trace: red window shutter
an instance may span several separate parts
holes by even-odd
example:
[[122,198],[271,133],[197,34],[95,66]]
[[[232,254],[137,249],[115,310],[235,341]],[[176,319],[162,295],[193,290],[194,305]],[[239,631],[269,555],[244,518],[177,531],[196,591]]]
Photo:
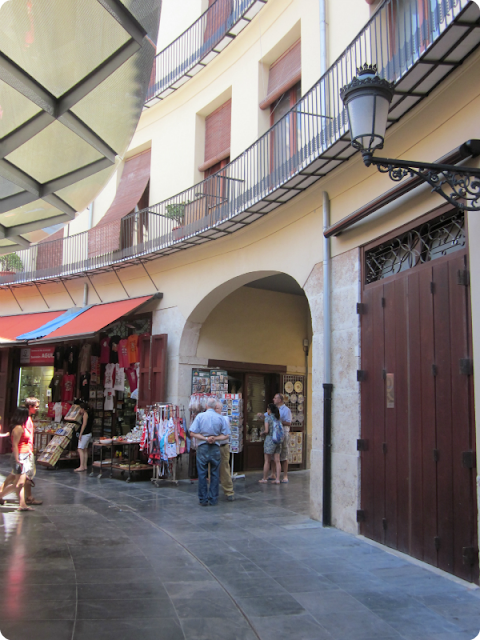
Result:
[[204,162],[198,169],[203,172],[219,162],[230,156],[231,118],[231,99],[219,107],[205,119],[205,151]]
[[151,399],[151,382],[150,378],[151,360],[151,336],[141,336],[139,342],[140,362],[138,386],[138,408],[144,408],[148,405],[152,404]]
[[212,46],[222,39],[222,38],[227,31],[227,26],[228,20],[233,10],[233,0],[209,0],[209,9],[206,18],[206,26],[204,34],[204,43],[207,47]]
[[301,80],[301,41],[300,39],[295,43],[279,58],[272,64],[269,70],[269,75],[267,97],[260,104],[260,109],[266,109],[285,92]]
[[167,362],[167,342],[168,334],[152,335],[151,346],[151,397],[152,403],[166,401],[166,384]]

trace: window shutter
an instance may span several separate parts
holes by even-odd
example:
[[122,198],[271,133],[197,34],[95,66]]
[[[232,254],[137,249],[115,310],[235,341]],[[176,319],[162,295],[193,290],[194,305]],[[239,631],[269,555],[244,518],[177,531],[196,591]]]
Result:
[[168,334],[152,335],[151,346],[151,397],[152,403],[157,402],[162,402],[166,401],[166,384],[167,362],[167,342]]
[[284,93],[301,80],[301,41],[300,39],[295,43],[279,58],[272,64],[269,70],[269,75],[267,97],[260,104],[260,108],[263,110],[267,108]]
[[138,408],[144,408],[148,405],[152,404],[151,399],[151,382],[150,378],[151,358],[151,336],[142,336],[139,341],[140,361],[138,388]]
[[199,167],[199,171],[205,171],[222,160],[230,156],[231,111],[231,98],[206,118],[205,123],[205,150],[204,163]]
[[233,11],[233,0],[209,0],[209,9],[206,18],[206,26],[204,34],[204,43],[206,47],[212,46],[220,41],[231,25],[231,15]]

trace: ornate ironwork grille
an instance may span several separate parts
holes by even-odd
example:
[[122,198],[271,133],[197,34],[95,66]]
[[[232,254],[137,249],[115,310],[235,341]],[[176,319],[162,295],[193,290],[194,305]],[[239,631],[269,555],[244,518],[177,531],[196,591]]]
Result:
[[454,210],[424,223],[387,242],[381,244],[365,253],[365,284],[369,284],[433,260],[465,247],[466,243],[465,222],[465,213],[459,210]]

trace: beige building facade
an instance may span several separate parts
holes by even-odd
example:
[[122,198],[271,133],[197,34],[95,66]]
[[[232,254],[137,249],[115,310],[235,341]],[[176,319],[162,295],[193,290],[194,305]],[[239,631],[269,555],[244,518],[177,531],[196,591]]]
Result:
[[[367,418],[362,411],[362,326],[365,318],[356,306],[365,298],[365,246],[417,226],[424,216],[445,205],[443,198],[422,185],[382,206],[381,199],[395,184],[373,167],[366,169],[359,154],[351,156],[348,143],[343,145],[344,152],[325,175],[316,175],[311,185],[272,207],[272,211],[211,240],[167,253],[145,251],[143,265],[126,259],[111,270],[71,273],[53,281],[33,276],[16,288],[15,282],[0,287],[1,316],[47,310],[62,310],[82,305],[87,284],[89,305],[162,292],[163,297],[150,303],[154,334],[168,334],[167,400],[187,405],[193,370],[214,360],[283,366],[287,373],[307,375],[306,467],[310,469],[311,517],[322,521],[324,491],[324,382],[333,383],[331,466],[331,524],[352,534],[359,533],[367,512],[362,491],[362,465],[368,452],[361,450]],[[394,58],[402,48],[401,37],[393,38],[387,23],[407,7],[415,16],[408,28],[420,25],[424,11],[439,20],[424,44],[419,41],[415,63],[397,72],[396,81],[408,78],[402,89],[412,107],[404,114],[393,114],[381,156],[433,162],[451,153],[467,140],[480,137],[480,53],[477,49],[479,10],[474,2],[390,2],[370,4],[362,0],[268,0],[239,34],[208,65],[172,93],[144,111],[126,157],[90,212],[83,212],[70,226],[69,234],[84,234],[99,222],[111,206],[128,159],[150,150],[149,206],[162,203],[202,182],[207,117],[231,99],[230,161],[243,157],[260,140],[271,140],[272,110],[258,107],[268,95],[269,70],[296,42],[301,41],[301,96],[305,96],[322,76],[322,62],[330,70],[343,55],[345,69],[367,61],[390,36],[388,57]],[[381,201],[375,212],[330,238],[331,349],[331,380],[325,380],[324,203],[328,203],[331,226],[377,199]],[[473,354],[464,354],[476,361],[480,336],[480,290],[476,276],[480,268],[477,246],[480,236],[479,212],[465,214],[470,280]],[[173,8],[176,0],[164,0],[159,50],[187,28]],[[428,554],[387,538],[381,541],[471,580],[478,580],[478,558],[466,569],[433,560]],[[299,123],[296,135],[302,136],[311,127],[320,132],[319,118],[328,114],[286,116]],[[340,73],[317,94],[336,101],[344,79]],[[190,1],[182,19],[191,24],[208,8],[205,3]],[[367,23],[384,11],[376,26],[387,24],[375,44]],[[417,89],[413,74],[426,67],[431,81]],[[319,151],[326,165],[337,141]],[[236,215],[255,211],[245,197],[244,206],[237,205]],[[342,129],[337,118],[338,141],[349,141],[348,129]],[[249,165],[251,171],[260,172],[261,159],[259,154]],[[451,25],[470,34],[464,41],[450,29]],[[306,175],[317,161],[298,162]],[[459,44],[464,50],[449,61],[447,54]],[[273,277],[280,286],[254,285]],[[442,55],[433,53],[436,42],[446,44]],[[314,107],[312,100],[295,109],[300,112]],[[480,401],[480,388],[475,381],[475,398]],[[441,16],[440,5],[451,9]],[[470,490],[475,493],[475,471]],[[393,499],[386,491],[383,502]],[[307,360],[303,341],[308,340]],[[466,162],[478,167],[476,158]],[[402,493],[399,484],[393,494]]]

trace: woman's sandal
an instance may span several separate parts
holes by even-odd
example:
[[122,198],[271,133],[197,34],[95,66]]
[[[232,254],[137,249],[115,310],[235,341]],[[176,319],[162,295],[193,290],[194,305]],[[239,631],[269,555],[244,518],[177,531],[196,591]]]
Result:
[[26,500],[27,505],[42,505],[44,501],[36,499],[33,498],[29,500]]
[[30,511],[34,511],[36,510],[31,507],[27,506],[26,508],[19,508],[18,511],[23,511],[21,512]]
[[263,484],[266,483],[264,484],[268,483],[268,481],[264,479],[259,480],[258,482]]

